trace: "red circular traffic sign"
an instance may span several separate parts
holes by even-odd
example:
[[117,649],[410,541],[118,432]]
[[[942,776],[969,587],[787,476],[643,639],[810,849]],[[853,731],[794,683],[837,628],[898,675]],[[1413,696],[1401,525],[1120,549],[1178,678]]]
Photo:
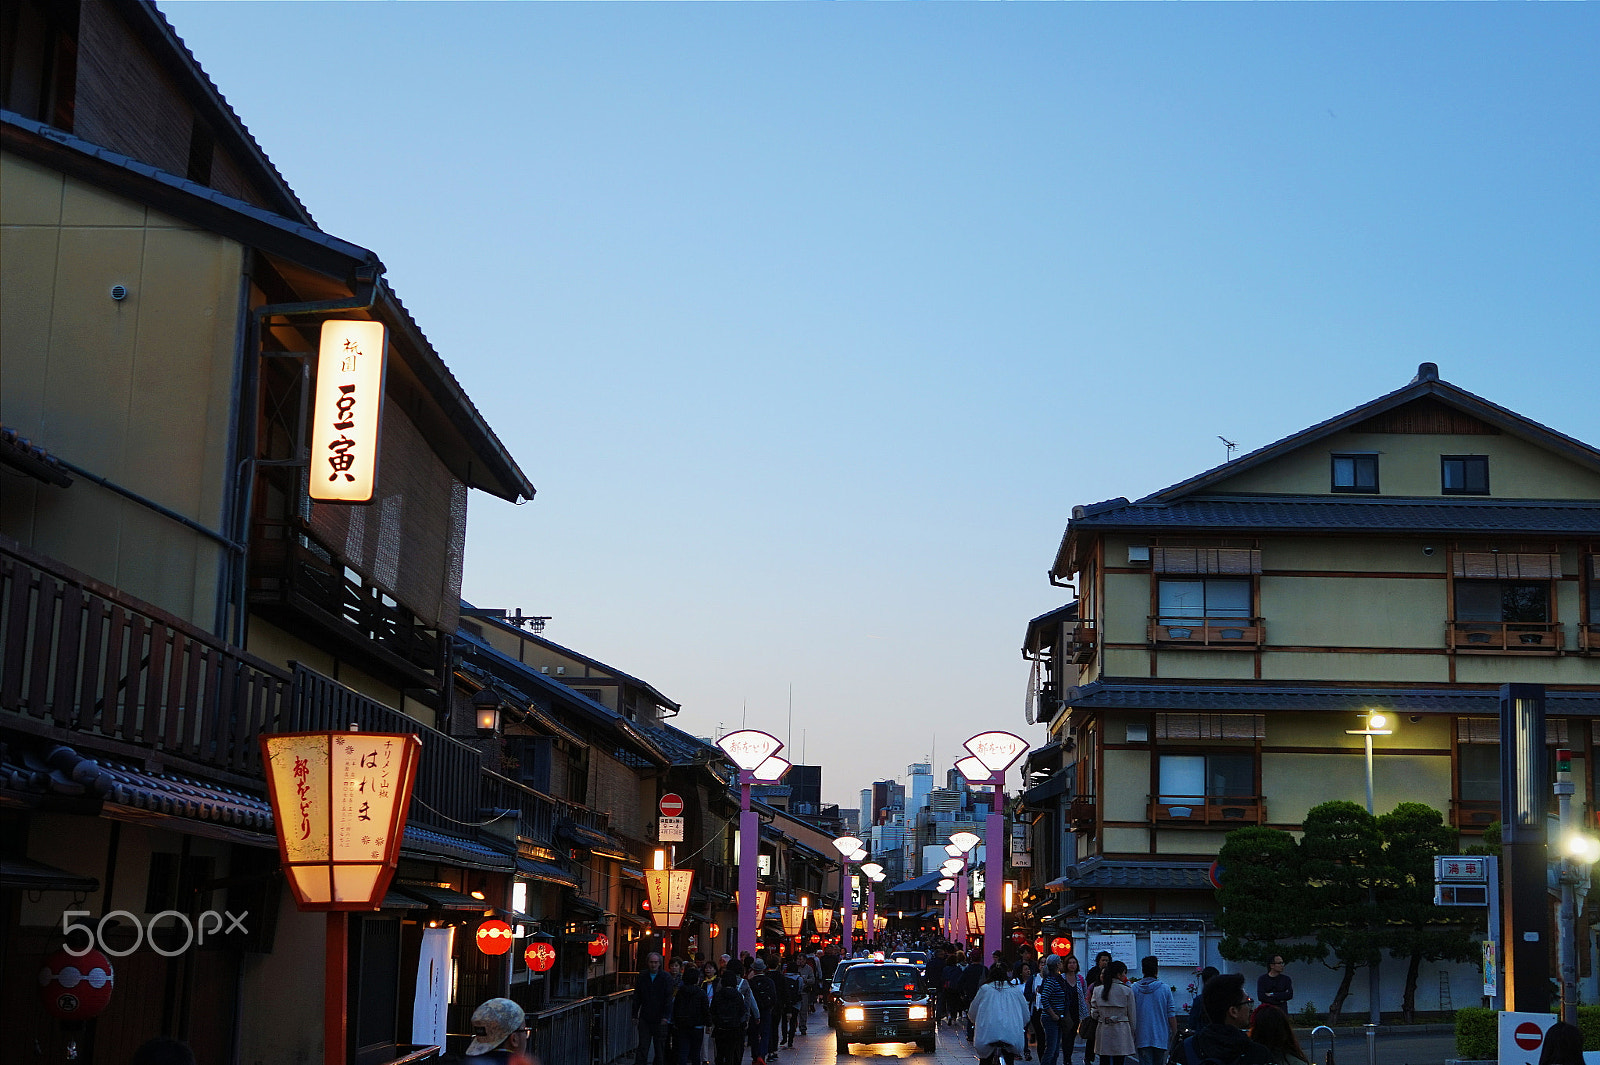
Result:
[[684,806],[684,801],[681,796],[675,793],[667,793],[662,796],[659,802],[659,808],[661,816],[668,817],[676,817],[682,814]]
[[1523,1022],[1514,1031],[1514,1040],[1521,1049],[1531,1051],[1539,1048],[1543,1040],[1544,1034],[1543,1030],[1534,1022]]

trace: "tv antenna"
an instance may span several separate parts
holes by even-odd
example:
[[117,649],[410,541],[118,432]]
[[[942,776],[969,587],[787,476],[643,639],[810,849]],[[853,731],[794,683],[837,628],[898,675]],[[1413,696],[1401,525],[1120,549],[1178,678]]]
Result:
[[1232,461],[1233,453],[1239,448],[1236,443],[1218,435],[1218,439],[1224,444],[1226,451],[1225,458],[1225,462]]

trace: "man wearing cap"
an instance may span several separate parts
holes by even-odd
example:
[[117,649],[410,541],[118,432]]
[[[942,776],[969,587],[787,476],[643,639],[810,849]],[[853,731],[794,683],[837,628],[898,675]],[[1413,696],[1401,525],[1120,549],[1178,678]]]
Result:
[[525,1026],[525,1011],[515,1002],[506,998],[492,998],[483,1003],[474,1011],[471,1020],[475,1036],[466,1049],[465,1063],[469,1065],[504,1065],[516,1061],[526,1061],[523,1055],[527,1048],[527,1030]]

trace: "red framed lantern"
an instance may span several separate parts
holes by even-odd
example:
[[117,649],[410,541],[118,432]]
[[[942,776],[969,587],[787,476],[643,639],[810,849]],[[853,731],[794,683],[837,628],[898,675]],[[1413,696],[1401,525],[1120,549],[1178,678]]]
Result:
[[598,933],[588,942],[586,950],[591,957],[598,958],[606,954],[610,946],[609,937],[603,933]]
[[1035,937],[1034,944],[1035,952],[1040,955],[1044,954],[1046,947],[1046,943],[1042,935]]
[[556,952],[552,943],[545,939],[539,938],[531,942],[524,952],[524,956],[528,969],[533,972],[540,973],[548,972],[554,966],[556,959]]
[[513,941],[513,930],[507,922],[497,919],[491,919],[481,922],[476,931],[476,941],[478,949],[486,955],[503,955],[510,951]]
[[1051,942],[1050,946],[1053,954],[1060,957],[1070,956],[1073,952],[1073,944],[1071,939],[1067,937],[1055,937]]
[[61,1020],[86,1020],[97,1016],[109,1005],[113,984],[113,968],[108,958],[98,950],[90,949],[75,957],[64,950],[57,951],[48,958],[38,977],[41,1000],[47,1013]]

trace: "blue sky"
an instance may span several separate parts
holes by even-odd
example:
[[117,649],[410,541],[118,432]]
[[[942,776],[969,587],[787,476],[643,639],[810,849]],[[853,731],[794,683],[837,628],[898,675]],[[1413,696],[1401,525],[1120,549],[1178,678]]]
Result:
[[1026,620],[1065,601],[1044,577],[1072,505],[1157,490],[1222,460],[1221,434],[1248,451],[1402,385],[1428,360],[1450,381],[1591,443],[1600,443],[1600,9],[1593,5],[351,4],[167,3],[166,14],[324,228],[378,251],[397,290],[540,491],[524,508],[474,496],[464,593],[475,602],[553,616],[547,635],[644,678],[685,705],[679,724],[702,735],[746,720],[786,738],[793,687],[793,753],[823,764],[825,797],[854,807],[857,789],[933,752],[941,775],[967,734],[997,726],[1040,737],[1022,718],[1027,669],[1017,653]]

